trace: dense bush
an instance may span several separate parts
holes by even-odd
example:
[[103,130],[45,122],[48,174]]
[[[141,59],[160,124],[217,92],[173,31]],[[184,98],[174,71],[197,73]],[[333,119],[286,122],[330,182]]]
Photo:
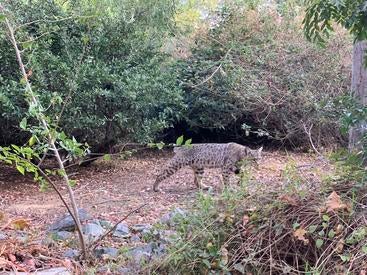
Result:
[[[170,68],[171,59],[160,50],[173,25],[172,17],[175,11],[171,1],[89,1],[91,6],[86,5],[88,1],[64,1],[63,5],[55,1],[27,1],[11,2],[7,6],[14,15],[12,19],[20,27],[16,32],[20,42],[21,48],[26,49],[24,55],[29,65],[27,69],[34,71],[30,78],[50,117],[56,117],[61,128],[81,141],[86,141],[91,144],[112,143],[122,139],[144,141],[151,140],[156,133],[169,126],[172,119],[179,115],[183,107],[182,92],[176,84],[176,77]],[[19,81],[19,75],[14,53],[3,32],[0,41],[0,81],[0,110],[2,114],[0,121],[0,139],[3,144],[12,141],[21,142],[25,139],[16,127],[25,115],[26,109]]]
[[[348,35],[340,32],[333,36],[326,48],[321,48],[306,41],[302,34],[300,18],[301,10],[295,1],[283,1],[274,7],[261,5],[262,1],[228,1],[219,8],[217,13],[200,22],[194,32],[187,32],[187,25],[190,20],[186,20],[184,33],[180,32],[179,24],[183,16],[177,16],[177,2],[169,0],[137,1],[8,1],[7,8],[12,11],[12,19],[19,27],[16,32],[29,69],[33,73],[30,78],[50,117],[56,118],[60,127],[80,141],[95,145],[113,144],[122,140],[144,142],[162,138],[160,133],[175,124],[177,131],[172,135],[173,140],[184,131],[189,131],[195,142],[215,132],[222,137],[214,136],[211,141],[245,140],[249,134],[253,137],[260,135],[295,146],[309,145],[309,137],[304,133],[310,130],[315,143],[321,145],[343,141],[343,136],[339,132],[340,109],[333,103],[338,96],[346,94],[349,88],[350,42]],[[6,144],[10,142],[23,143],[27,138],[17,125],[26,114],[26,107],[21,91],[18,69],[13,50],[6,37],[5,30],[0,30],[0,144]]]
[[303,36],[300,18],[301,11],[285,6],[286,1],[280,6],[257,9],[246,9],[235,6],[224,8],[220,14],[222,21],[221,25],[208,31],[199,31],[192,44],[191,55],[180,64],[180,79],[185,92],[185,100],[188,107],[184,115],[184,121],[188,124],[190,129],[200,132],[204,129],[218,130],[223,129],[239,140],[244,139],[248,133],[252,131],[261,135],[268,134],[272,138],[296,146],[309,144],[309,137],[304,133],[310,129],[315,142],[320,145],[343,141],[339,131],[339,121],[340,111],[335,104],[336,97],[347,94],[350,82],[350,60],[351,42],[348,36],[341,32],[337,32],[325,48],[306,42]]

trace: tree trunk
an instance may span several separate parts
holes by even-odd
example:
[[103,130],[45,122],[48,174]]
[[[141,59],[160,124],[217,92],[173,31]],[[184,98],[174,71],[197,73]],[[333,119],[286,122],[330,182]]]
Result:
[[[351,93],[355,100],[364,107],[367,107],[367,72],[365,58],[366,53],[367,49],[367,41],[361,41],[354,44],[353,52],[352,75]],[[349,151],[355,151],[360,152],[363,148],[363,144],[362,140],[363,136],[367,131],[367,121],[362,121],[350,128],[349,134]]]

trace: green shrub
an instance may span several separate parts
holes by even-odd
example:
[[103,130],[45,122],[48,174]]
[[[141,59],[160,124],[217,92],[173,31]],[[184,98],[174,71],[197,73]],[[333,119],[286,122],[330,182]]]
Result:
[[[54,1],[26,1],[10,2],[7,6],[14,14],[12,19],[18,25],[24,25],[16,32],[28,64],[27,70],[32,70],[31,81],[47,110],[49,116],[56,117],[61,128],[82,142],[87,141],[90,145],[115,143],[120,140],[148,141],[153,139],[155,134],[170,126],[173,120],[179,116],[184,107],[181,90],[176,84],[176,76],[171,69],[172,59],[161,51],[161,47],[173,26],[174,7],[170,1],[156,0],[152,1],[65,1],[61,3]],[[16,126],[25,114],[26,106],[20,89],[18,67],[12,49],[3,32],[1,32],[0,41],[0,96],[0,110],[2,114],[0,121],[0,140],[4,143],[13,142],[22,143],[25,138]]]
[[335,34],[324,49],[306,41],[303,36],[301,25],[302,6],[287,7],[285,3],[292,4],[296,1],[284,1],[279,6],[267,9],[251,9],[240,6],[229,6],[222,10],[223,23],[217,27],[206,32],[201,30],[197,34],[192,44],[190,56],[182,61],[179,67],[180,77],[185,93],[185,100],[188,107],[184,113],[184,120],[192,130],[212,129],[211,130],[225,129],[226,133],[243,140],[251,131],[261,136],[267,135],[273,139],[297,146],[309,144],[309,137],[305,132],[311,129],[312,138],[317,145],[322,145],[345,141],[339,130],[339,118],[342,111],[335,105],[335,99],[339,96],[347,94],[349,87],[351,41],[347,34],[340,31]]

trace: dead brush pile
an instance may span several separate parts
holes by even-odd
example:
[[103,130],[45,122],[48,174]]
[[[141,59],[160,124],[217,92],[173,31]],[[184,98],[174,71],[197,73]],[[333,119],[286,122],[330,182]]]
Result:
[[342,186],[322,193],[314,191],[309,193],[307,197],[301,199],[296,196],[277,194],[267,198],[263,197],[257,201],[263,201],[261,205],[245,211],[241,222],[237,224],[235,229],[224,244],[229,253],[230,262],[228,266],[228,270],[236,270],[242,273],[248,272],[282,274],[298,274],[302,273],[315,274],[367,274],[367,190],[352,191],[354,186]]
[[181,220],[179,225],[176,229],[179,235],[170,246],[168,256],[152,268],[164,273],[181,272],[187,274],[217,274],[221,273],[244,274],[367,274],[367,187],[356,187],[350,182],[311,190],[305,195],[301,197],[296,193],[282,190],[250,195],[243,190],[225,191],[218,197],[206,194],[200,194],[197,203],[191,215]]

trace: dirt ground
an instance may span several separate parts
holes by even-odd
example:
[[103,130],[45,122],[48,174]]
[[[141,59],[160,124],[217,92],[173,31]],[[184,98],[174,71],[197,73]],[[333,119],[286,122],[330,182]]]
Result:
[[[159,193],[152,192],[152,185],[156,176],[171,156],[171,152],[139,154],[126,160],[97,161],[88,167],[71,171],[71,177],[77,181],[77,185],[74,189],[79,206],[85,209],[96,218],[109,220],[113,222],[118,220],[126,214],[144,203],[148,204],[138,212],[127,219],[127,224],[146,223],[152,223],[156,221],[165,213],[175,206],[183,206],[195,197],[197,190],[194,185],[192,171],[188,168],[182,169],[170,178],[161,183],[161,188],[163,192]],[[5,220],[24,219],[29,222],[33,230],[42,231],[50,224],[66,212],[55,192],[51,189],[41,193],[37,184],[32,182],[32,177],[25,178],[19,175],[15,170],[8,167],[0,167],[0,210],[6,216]],[[266,189],[281,188],[286,180],[286,174],[290,167],[296,167],[306,181],[313,184],[321,179],[323,175],[330,171],[331,167],[315,155],[283,152],[265,152],[258,168],[252,170],[253,181],[261,183],[258,187]],[[214,190],[218,190],[220,185],[220,172],[214,169],[205,172],[204,183],[213,186]],[[64,187],[63,192],[66,196],[66,191]]]

